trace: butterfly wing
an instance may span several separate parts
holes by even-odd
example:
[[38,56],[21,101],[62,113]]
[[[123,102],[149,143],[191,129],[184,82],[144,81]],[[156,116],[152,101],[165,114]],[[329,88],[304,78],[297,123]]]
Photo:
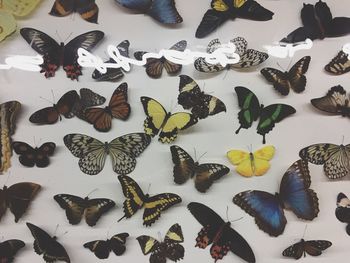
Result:
[[12,14],[6,11],[2,10],[0,10],[0,42],[2,41],[15,32],[17,27],[17,24],[16,20]]
[[307,220],[312,220],[318,215],[319,211],[319,206],[317,194],[311,189],[310,190],[311,179],[307,161],[302,160],[298,160],[291,165],[288,169],[283,176],[280,187],[280,197],[284,204],[284,207],[291,210],[300,218]]
[[306,82],[306,78],[304,74],[307,72],[311,58],[310,56],[306,56],[302,58],[289,70],[288,74],[288,78],[290,83],[290,87],[296,92],[299,93],[305,90]]
[[241,110],[238,114],[239,124],[240,122],[240,127],[236,130],[236,134],[238,134],[241,128],[247,129],[247,128],[251,127],[253,121],[257,120],[260,114],[261,108],[258,99],[254,93],[250,90],[246,88],[241,86],[238,86],[234,88],[237,95],[238,101],[239,106]]
[[254,160],[255,174],[255,175],[259,176],[264,174],[268,171],[270,167],[270,163],[269,162],[273,157],[275,153],[275,147],[271,145],[267,145],[269,146],[265,146],[258,150],[253,153]]
[[305,242],[306,241],[302,240],[301,241],[294,244],[285,249],[282,253],[283,256],[287,257],[291,257],[295,259],[300,259],[305,252]]
[[94,241],[88,242],[83,245],[86,249],[87,248],[94,253],[97,258],[101,259],[105,259],[109,257],[110,251],[109,242],[104,240],[96,240]]
[[[207,60],[203,57],[199,57],[201,58],[196,59],[194,63],[194,65],[195,69],[201,72],[208,73],[213,73],[222,71],[226,68],[219,63],[217,64],[212,64],[206,61]],[[211,54],[212,53],[223,45],[221,43],[219,40],[220,39],[214,39],[210,41],[207,48],[207,53]]]
[[79,158],[79,166],[82,172],[91,175],[95,175],[99,173],[103,169],[105,162],[107,154],[103,143],[96,139],[86,135],[80,134],[69,134],[64,137],[64,142],[66,146],[71,152],[74,156]]
[[174,182],[178,184],[182,184],[186,182],[188,179],[193,177],[195,173],[195,163],[193,159],[185,150],[180,147],[176,145],[174,145],[170,147],[171,154],[172,156],[172,160],[174,164],[173,172]]
[[35,154],[35,149],[25,142],[16,141],[12,143],[12,146],[16,154],[20,155],[19,158],[20,163],[25,166],[29,167],[33,167],[35,164],[35,158],[36,152]]
[[182,202],[182,201],[181,197],[175,194],[171,193],[163,193],[147,198],[144,204],[145,210],[144,208],[143,219],[143,225],[147,226],[151,226],[161,215],[161,212],[166,210],[168,209],[174,205]]
[[163,125],[167,117],[167,113],[163,106],[157,101],[149,97],[142,96],[141,98],[141,102],[143,106],[145,114],[147,116],[145,121],[144,122],[144,127],[145,133],[152,136],[153,137],[157,134]]
[[207,10],[202,19],[196,31],[195,36],[197,38],[203,38],[210,34],[210,33],[214,31],[221,25],[228,20],[231,16],[229,12],[218,11],[214,9],[211,9]]
[[54,196],[54,200],[60,205],[60,207],[66,211],[66,215],[68,220],[70,224],[74,225],[79,223],[81,220],[84,214],[85,209],[87,206],[87,201],[84,199],[80,197],[72,195],[66,194],[59,194]]
[[136,165],[136,159],[147,147],[151,141],[151,137],[144,133],[130,133],[132,134],[127,134],[117,138],[113,140],[109,143],[109,154],[112,160],[113,170],[118,174],[124,175],[130,173],[135,169]]
[[36,154],[36,163],[37,167],[46,167],[49,165],[50,161],[49,156],[53,155],[54,152],[56,147],[56,144],[52,142],[48,142],[46,143],[45,143],[38,148]]
[[146,199],[146,197],[141,189],[137,183],[131,178],[125,175],[119,175],[118,178],[120,182],[123,192],[123,193],[126,198],[126,199],[123,204],[124,215],[126,218],[130,218],[133,215],[140,209],[144,206],[144,203]]
[[27,226],[31,232],[35,240],[34,243],[34,249],[36,253],[40,255],[43,254],[43,257],[46,262],[63,261],[69,263],[70,263],[70,259],[64,247],[53,238],[48,235],[44,230],[33,224],[27,222],[26,224]]
[[60,0],[56,0],[54,4],[50,13],[52,15],[62,17],[60,16],[65,16],[75,11],[79,13],[83,19],[89,22],[96,23],[97,23],[98,15],[98,8],[96,4],[95,5],[95,0],[84,0],[72,1]]
[[113,236],[109,241],[109,245],[110,247],[117,256],[119,256],[123,254],[125,252],[126,248],[125,246],[127,237],[129,237],[129,234],[127,233],[121,233]]
[[348,54],[342,51],[341,51],[325,66],[325,70],[331,74],[340,75],[350,71],[350,60]]
[[332,245],[333,244],[329,241],[325,240],[311,240],[309,241],[305,241],[305,251],[309,254],[313,256],[318,256],[322,254],[322,251],[326,249]]
[[17,17],[24,17],[30,14],[37,6],[40,2],[40,0],[2,0],[2,4],[1,8],[8,11],[12,14]]
[[288,78],[288,74],[279,70],[272,68],[266,67],[268,68],[263,68],[260,72],[265,78],[268,82],[272,83],[276,91],[278,91],[281,95],[286,96],[290,93],[289,92],[291,85]]
[[142,12],[144,13],[150,8],[151,4],[151,0],[115,0],[117,3],[127,8],[137,10],[138,12]]
[[7,240],[3,242],[0,243],[0,261],[5,263],[9,263],[13,262],[15,254],[22,248],[26,245],[25,244],[23,241],[16,239],[10,239],[12,240]]
[[[155,251],[157,248],[159,251],[160,247],[160,243],[157,240],[152,237],[144,235],[143,235],[136,238],[138,241],[142,251],[144,255],[146,255],[150,253]],[[157,262],[159,261],[154,261]],[[161,260],[160,262],[162,262]]]
[[204,163],[206,164],[201,164],[196,167],[195,186],[198,191],[203,193],[210,188],[214,181],[218,180],[219,179],[230,172],[230,169],[224,165],[215,163]]
[[185,250],[183,246],[179,244],[183,242],[184,240],[182,230],[180,225],[178,224],[173,224],[175,225],[171,226],[166,235],[163,243],[165,244],[165,251],[166,257],[175,262],[181,259],[183,259]]
[[318,109],[329,113],[338,114],[344,116],[349,116],[350,118],[350,111],[349,98],[346,93],[345,89],[340,85],[338,85],[331,88],[324,97],[316,98],[311,100],[311,104]]
[[95,226],[97,222],[103,214],[107,213],[107,212],[115,206],[115,202],[109,199],[104,198],[100,198],[98,199],[91,199],[87,201],[87,207],[86,205],[85,215],[86,223],[90,226]]
[[152,17],[158,21],[164,24],[175,24],[180,23],[184,20],[182,18],[178,12],[175,6],[175,0],[153,0],[151,5],[147,13]]
[[255,222],[261,230],[267,233],[271,236],[277,236],[281,235],[284,231],[285,226],[287,222],[282,208],[277,197],[269,193],[262,191],[245,191],[238,194],[233,197],[233,202],[241,208],[250,215],[255,218]]
[[231,150],[227,152],[227,157],[232,164],[236,166],[236,170],[239,174],[244,176],[249,177],[254,175],[254,167],[253,162],[251,158],[251,154],[248,152],[240,150]]
[[350,145],[339,145],[323,143],[311,145],[300,150],[299,155],[301,158],[306,160],[314,164],[324,165],[324,171],[326,175],[329,179],[335,179],[343,177],[350,173],[350,160],[348,156],[350,156]]
[[85,120],[85,114],[84,112],[86,108],[96,106],[102,105],[107,100],[103,97],[96,93],[91,90],[86,88],[82,88],[81,90],[80,88],[80,98],[75,104],[72,110],[72,114],[76,115],[79,118]]

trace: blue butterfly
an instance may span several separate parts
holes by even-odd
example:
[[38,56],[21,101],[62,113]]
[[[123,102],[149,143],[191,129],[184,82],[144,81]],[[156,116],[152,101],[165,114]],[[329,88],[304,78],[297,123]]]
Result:
[[159,22],[166,24],[174,24],[181,23],[183,20],[177,10],[175,6],[175,0],[114,0],[119,4],[127,8],[143,13],[148,14]]
[[285,217],[283,209],[287,209],[292,210],[297,217],[307,220],[312,220],[318,215],[319,211],[318,197],[312,189],[309,189],[311,183],[311,179],[307,162],[303,160],[298,160],[290,166],[283,176],[280,186],[280,192],[274,195],[267,192],[254,190],[246,191],[240,193],[234,196],[233,202],[254,218],[256,223],[260,229],[272,236],[280,236],[284,231],[287,221]]

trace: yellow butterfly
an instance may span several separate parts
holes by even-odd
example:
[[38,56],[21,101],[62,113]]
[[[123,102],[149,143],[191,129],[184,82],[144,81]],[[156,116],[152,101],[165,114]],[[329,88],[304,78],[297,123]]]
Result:
[[258,150],[253,153],[240,150],[232,150],[227,153],[227,157],[232,164],[236,166],[236,170],[240,175],[248,177],[255,175],[260,176],[264,174],[269,170],[270,166],[269,161],[273,158],[275,151],[275,146],[268,145]]
[[35,9],[41,0],[0,0],[0,42],[13,33],[16,29],[16,20],[14,16],[18,17],[22,17],[26,16]]

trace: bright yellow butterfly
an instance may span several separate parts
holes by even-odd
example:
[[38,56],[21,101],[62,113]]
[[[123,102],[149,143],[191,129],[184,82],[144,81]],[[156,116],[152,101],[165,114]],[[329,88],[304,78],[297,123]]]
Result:
[[22,17],[26,16],[35,9],[35,8],[41,0],[0,0],[0,42],[13,33],[16,29],[16,20],[14,16],[18,17]]
[[270,166],[269,161],[273,158],[275,151],[275,147],[270,145],[262,148],[258,150],[253,153],[240,150],[232,150],[227,152],[227,156],[231,163],[236,166],[236,170],[240,175],[248,177],[255,175],[260,176],[264,174],[269,170]]

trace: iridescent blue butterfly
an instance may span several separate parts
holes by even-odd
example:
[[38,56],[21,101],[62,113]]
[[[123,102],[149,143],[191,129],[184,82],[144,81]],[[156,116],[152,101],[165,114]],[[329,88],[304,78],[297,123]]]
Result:
[[164,24],[174,24],[181,23],[183,20],[177,10],[175,6],[175,0],[114,0],[119,4],[127,8],[143,13],[150,15],[151,17]]
[[280,236],[284,231],[287,221],[285,217],[283,209],[287,209],[292,210],[297,217],[307,220],[312,220],[318,215],[319,209],[318,198],[315,192],[309,188],[311,184],[311,179],[307,162],[303,160],[298,160],[290,166],[283,176],[280,186],[280,192],[274,195],[267,192],[254,190],[246,191],[240,193],[234,196],[233,202],[240,207],[247,213],[255,218],[256,223],[260,229],[272,236]]

